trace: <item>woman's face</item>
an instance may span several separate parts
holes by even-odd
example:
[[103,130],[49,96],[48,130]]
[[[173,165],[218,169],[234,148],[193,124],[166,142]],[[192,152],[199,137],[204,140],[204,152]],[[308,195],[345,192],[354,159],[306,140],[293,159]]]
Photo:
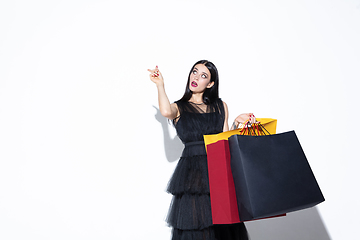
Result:
[[206,66],[202,64],[196,64],[190,76],[189,86],[190,90],[194,93],[199,93],[204,92],[206,88],[211,88],[214,83],[215,82],[211,82],[210,84],[211,75],[210,72]]

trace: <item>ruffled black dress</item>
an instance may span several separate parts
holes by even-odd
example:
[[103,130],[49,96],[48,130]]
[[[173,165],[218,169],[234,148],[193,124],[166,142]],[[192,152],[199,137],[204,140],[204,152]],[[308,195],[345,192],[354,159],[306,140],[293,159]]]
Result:
[[212,222],[209,185],[207,161],[205,146],[203,140],[203,135],[214,134],[222,132],[225,119],[224,104],[219,98],[214,103],[207,105],[203,104],[199,105],[193,103],[176,101],[180,113],[180,117],[174,120],[176,130],[179,137],[185,145],[182,155],[170,181],[167,190],[169,193],[173,194],[173,198],[168,215],[167,220],[168,224],[173,227],[172,236],[172,240],[243,240],[248,239],[246,229],[243,223],[227,225],[213,225]]

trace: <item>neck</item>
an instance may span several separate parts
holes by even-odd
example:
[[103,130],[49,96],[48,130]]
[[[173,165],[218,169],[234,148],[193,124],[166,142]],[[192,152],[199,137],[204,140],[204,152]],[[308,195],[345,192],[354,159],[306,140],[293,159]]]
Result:
[[203,93],[199,93],[195,94],[193,92],[192,96],[189,101],[193,102],[194,103],[199,103],[197,104],[203,103]]

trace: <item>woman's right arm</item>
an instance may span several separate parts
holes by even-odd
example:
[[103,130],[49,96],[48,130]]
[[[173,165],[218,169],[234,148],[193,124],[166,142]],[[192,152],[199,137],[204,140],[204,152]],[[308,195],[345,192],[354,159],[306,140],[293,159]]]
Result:
[[178,109],[177,104],[174,103],[170,104],[170,102],[166,94],[164,84],[164,80],[162,76],[162,75],[157,66],[156,67],[156,68],[152,70],[148,69],[150,73],[150,78],[156,85],[158,90],[158,94],[159,108],[162,115],[167,118],[171,120],[177,117],[178,117],[179,113]]

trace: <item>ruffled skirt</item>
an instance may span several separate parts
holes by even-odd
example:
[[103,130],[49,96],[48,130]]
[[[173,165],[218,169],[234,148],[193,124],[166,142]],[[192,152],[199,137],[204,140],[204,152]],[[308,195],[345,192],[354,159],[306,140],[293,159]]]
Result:
[[186,144],[181,157],[168,185],[167,191],[173,195],[173,199],[169,211],[167,219],[168,224],[173,227],[172,236],[172,240],[244,240],[248,239],[246,229],[243,223],[227,225],[212,225],[212,219],[210,197],[208,173],[207,160],[205,146],[203,142]]

